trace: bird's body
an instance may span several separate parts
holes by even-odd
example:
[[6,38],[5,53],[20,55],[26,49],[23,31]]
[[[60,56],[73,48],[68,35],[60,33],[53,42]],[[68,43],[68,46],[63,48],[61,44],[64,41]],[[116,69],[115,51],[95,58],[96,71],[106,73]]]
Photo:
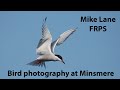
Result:
[[40,40],[36,49],[36,54],[37,52],[38,58],[37,59],[27,64],[31,65],[40,66],[45,66],[46,68],[45,63],[45,62],[50,61],[60,61],[64,63],[62,56],[55,54],[54,50],[55,48],[55,46],[57,46],[61,44],[75,31],[77,31],[72,29],[71,29],[67,31],[60,35],[58,39],[52,42],[52,37],[46,25],[46,19],[48,18],[45,18],[45,19],[42,26],[42,38]]

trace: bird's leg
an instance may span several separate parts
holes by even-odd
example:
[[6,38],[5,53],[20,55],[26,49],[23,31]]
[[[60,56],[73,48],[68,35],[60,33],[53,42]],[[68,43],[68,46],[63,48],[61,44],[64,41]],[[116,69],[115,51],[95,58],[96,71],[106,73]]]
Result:
[[45,62],[43,62],[44,67],[46,68]]

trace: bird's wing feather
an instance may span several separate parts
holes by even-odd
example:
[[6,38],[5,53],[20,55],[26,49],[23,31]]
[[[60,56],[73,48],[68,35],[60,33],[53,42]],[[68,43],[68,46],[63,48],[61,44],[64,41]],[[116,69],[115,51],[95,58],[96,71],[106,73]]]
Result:
[[72,33],[76,31],[75,29],[71,29],[69,30],[68,30],[61,34],[59,38],[56,40],[52,42],[51,46],[51,50],[54,54],[54,49],[57,44],[57,46],[63,43]]
[[43,22],[42,29],[42,38],[40,39],[38,44],[37,47],[38,49],[46,40],[50,39],[52,42],[51,38],[52,40],[52,37],[46,24],[46,22],[47,16]]
[[45,19],[42,26],[42,37],[39,41],[36,51],[36,52],[38,55],[51,53],[51,49],[52,37],[46,24],[46,17]]
[[73,34],[73,32],[77,31],[73,29],[71,29],[64,32],[64,33],[60,35],[59,39],[56,45],[57,45],[57,46],[61,44],[66,40],[67,40],[68,37],[72,34]]

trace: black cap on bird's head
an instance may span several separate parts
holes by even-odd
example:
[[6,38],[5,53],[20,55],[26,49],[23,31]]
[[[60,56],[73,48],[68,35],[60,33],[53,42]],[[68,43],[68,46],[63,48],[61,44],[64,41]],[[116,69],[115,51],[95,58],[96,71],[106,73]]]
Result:
[[57,56],[60,60],[61,58],[61,60],[65,65],[65,61],[64,63],[62,56],[55,54],[55,56]]

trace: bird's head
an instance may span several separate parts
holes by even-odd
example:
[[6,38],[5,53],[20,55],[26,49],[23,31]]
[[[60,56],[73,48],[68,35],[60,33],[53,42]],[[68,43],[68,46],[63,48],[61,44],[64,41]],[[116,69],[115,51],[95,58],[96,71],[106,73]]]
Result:
[[57,56],[60,60],[61,62],[65,64],[65,62],[63,60],[62,56],[55,54],[55,56]]

